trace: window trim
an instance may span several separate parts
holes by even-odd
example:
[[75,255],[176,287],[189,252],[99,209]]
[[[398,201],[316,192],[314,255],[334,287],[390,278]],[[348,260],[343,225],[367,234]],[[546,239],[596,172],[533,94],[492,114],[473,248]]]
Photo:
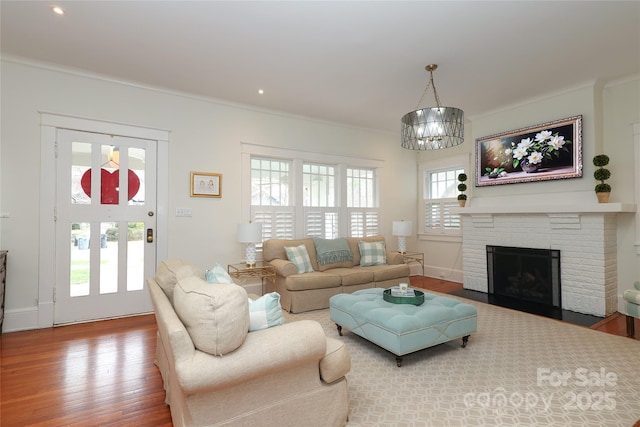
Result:
[[[466,171],[470,171],[470,154],[462,154],[440,159],[421,162],[418,165],[418,239],[425,241],[462,242],[462,230],[454,232],[426,232],[424,219],[426,214],[425,209],[425,177],[427,173],[439,170],[461,167]],[[465,193],[470,197],[470,189]],[[445,201],[450,199],[441,199]],[[470,172],[466,172],[468,176]]]

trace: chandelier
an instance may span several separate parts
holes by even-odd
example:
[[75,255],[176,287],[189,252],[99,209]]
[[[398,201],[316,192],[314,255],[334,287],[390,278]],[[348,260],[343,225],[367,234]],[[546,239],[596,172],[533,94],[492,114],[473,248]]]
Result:
[[[458,108],[441,106],[433,79],[433,71],[437,69],[437,64],[431,64],[424,67],[430,74],[430,79],[421,97],[415,110],[404,115],[401,120],[402,124],[401,134],[402,140],[401,144],[403,148],[414,150],[433,150],[452,147],[464,142],[464,112]],[[419,109],[420,105],[430,86],[433,87],[436,103],[436,107]]]

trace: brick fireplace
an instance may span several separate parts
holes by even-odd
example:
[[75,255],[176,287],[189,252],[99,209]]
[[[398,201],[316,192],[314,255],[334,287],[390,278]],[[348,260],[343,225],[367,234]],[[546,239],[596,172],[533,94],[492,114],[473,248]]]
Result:
[[634,207],[617,203],[584,206],[563,206],[503,207],[499,209],[487,207],[466,207],[457,211],[462,215],[463,227],[463,288],[488,293],[486,245],[560,250],[561,255],[561,299],[562,309],[598,316],[605,316],[617,311],[617,214],[621,212],[632,212]]

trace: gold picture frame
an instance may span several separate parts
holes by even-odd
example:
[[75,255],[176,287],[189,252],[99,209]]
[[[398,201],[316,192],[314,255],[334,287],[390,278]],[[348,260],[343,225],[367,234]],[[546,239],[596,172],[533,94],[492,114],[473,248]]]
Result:
[[572,117],[540,124],[476,139],[476,187],[495,185],[582,177],[582,114]]
[[221,198],[222,194],[222,174],[217,173],[197,172],[192,171],[190,175],[191,187],[191,191],[190,193],[191,197],[202,197]]

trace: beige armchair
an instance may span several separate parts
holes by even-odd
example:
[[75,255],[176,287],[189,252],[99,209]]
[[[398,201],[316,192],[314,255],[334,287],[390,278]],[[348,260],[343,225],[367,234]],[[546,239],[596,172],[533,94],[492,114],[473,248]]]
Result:
[[[162,263],[155,278],[146,280],[154,306],[158,327],[156,363],[161,373],[166,393],[166,402],[170,407],[174,426],[342,426],[346,424],[348,411],[347,383],[345,377],[350,368],[350,358],[346,346],[340,341],[326,337],[320,324],[313,321],[298,321],[248,333],[249,318],[247,294],[242,287],[234,284],[208,284],[197,269],[180,260],[169,260]],[[171,286],[172,292],[165,292]]]

